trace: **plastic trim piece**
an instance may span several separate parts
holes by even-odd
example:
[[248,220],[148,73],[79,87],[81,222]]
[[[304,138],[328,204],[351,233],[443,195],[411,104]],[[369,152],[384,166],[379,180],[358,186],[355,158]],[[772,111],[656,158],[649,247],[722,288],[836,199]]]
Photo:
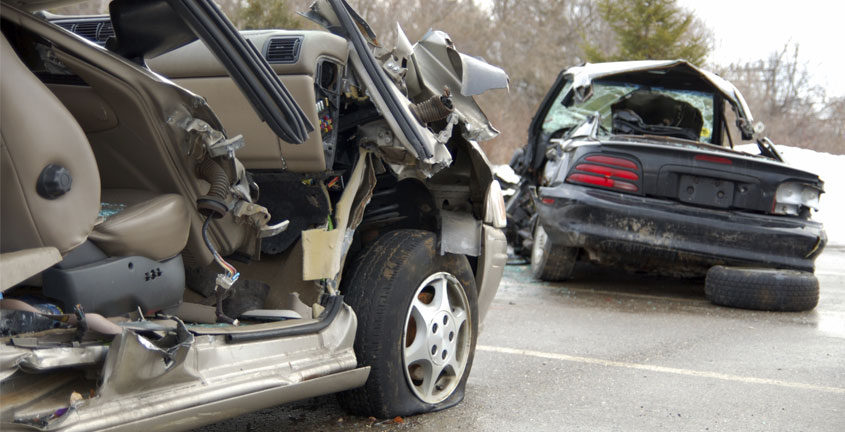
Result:
[[288,327],[244,333],[233,333],[226,336],[227,341],[235,343],[252,341],[275,338],[297,336],[316,333],[324,329],[330,325],[342,308],[343,302],[343,295],[335,295],[328,298],[326,302],[326,308],[320,316],[318,321],[313,322],[299,326]]

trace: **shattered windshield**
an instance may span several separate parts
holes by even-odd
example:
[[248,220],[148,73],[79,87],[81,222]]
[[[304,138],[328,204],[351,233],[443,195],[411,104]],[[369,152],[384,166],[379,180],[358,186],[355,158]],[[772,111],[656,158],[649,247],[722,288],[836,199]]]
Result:
[[[673,89],[622,82],[596,81],[592,82],[592,97],[582,102],[573,101],[569,107],[563,103],[571,89],[571,80],[564,85],[543,121],[542,130],[548,136],[559,135],[581,124],[592,114],[598,112],[601,117],[601,134],[607,135],[611,133],[633,133],[676,136],[708,143],[712,142],[714,114],[714,94],[709,92]],[[634,121],[638,127],[636,132],[619,127],[620,120]],[[680,129],[684,134],[666,132]]]

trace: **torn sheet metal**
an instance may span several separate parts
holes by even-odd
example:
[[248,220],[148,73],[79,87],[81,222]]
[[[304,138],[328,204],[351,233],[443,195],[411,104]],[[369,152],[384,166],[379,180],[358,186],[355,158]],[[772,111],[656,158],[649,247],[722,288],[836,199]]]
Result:
[[31,349],[8,346],[0,347],[0,366],[4,372],[14,367],[31,372],[40,372],[58,368],[91,366],[103,362],[108,352],[108,345],[96,345]]
[[414,47],[414,61],[421,86],[432,94],[440,94],[444,88],[452,89],[452,99],[455,111],[460,114],[465,122],[464,135],[465,139],[484,141],[494,138],[498,133],[472,97],[491,89],[508,88],[508,77],[504,71],[481,60],[458,52],[448,35],[441,31],[430,31]]
[[329,279],[336,280],[342,268],[342,262],[350,245],[353,234],[362,218],[364,208],[369,201],[375,184],[375,175],[369,151],[361,150],[349,181],[335,209],[336,227],[332,230],[321,228],[302,231],[303,263],[303,280]]
[[106,398],[135,393],[146,389],[193,381],[199,378],[197,362],[195,356],[187,356],[196,339],[178,318],[176,331],[159,340],[152,340],[131,330],[125,330],[112,341],[103,371],[103,383],[99,391],[101,397]]

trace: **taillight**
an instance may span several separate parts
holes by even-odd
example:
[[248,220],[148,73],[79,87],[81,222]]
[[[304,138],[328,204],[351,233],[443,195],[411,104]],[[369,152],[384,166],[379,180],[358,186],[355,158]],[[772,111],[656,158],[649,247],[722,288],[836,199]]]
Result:
[[772,208],[772,213],[776,214],[795,215],[799,215],[802,207],[812,208],[818,211],[819,199],[821,191],[818,187],[812,185],[795,182],[785,182],[780,184],[776,191],[775,197]]
[[701,155],[696,155],[694,159],[698,161],[702,161],[721,164],[730,165],[733,163],[730,159],[724,157],[709,155],[699,154]]
[[638,184],[641,174],[638,164],[628,159],[605,155],[589,155],[582,160],[586,163],[578,163],[567,178],[568,182],[608,188],[628,192],[639,192]]
[[621,158],[601,155],[592,155],[585,158],[586,161],[595,162],[604,164],[611,165],[634,170],[638,169],[637,164],[629,160]]

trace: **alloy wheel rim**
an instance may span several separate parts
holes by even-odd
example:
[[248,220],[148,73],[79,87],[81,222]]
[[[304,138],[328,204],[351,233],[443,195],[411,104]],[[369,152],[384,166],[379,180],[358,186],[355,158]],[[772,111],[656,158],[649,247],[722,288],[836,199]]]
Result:
[[466,367],[469,356],[472,332],[469,303],[462,285],[454,276],[446,272],[438,272],[426,278],[416,290],[406,315],[402,344],[403,350],[403,367],[408,384],[416,396],[424,402],[433,404],[441,402],[450,396],[458,385]]

